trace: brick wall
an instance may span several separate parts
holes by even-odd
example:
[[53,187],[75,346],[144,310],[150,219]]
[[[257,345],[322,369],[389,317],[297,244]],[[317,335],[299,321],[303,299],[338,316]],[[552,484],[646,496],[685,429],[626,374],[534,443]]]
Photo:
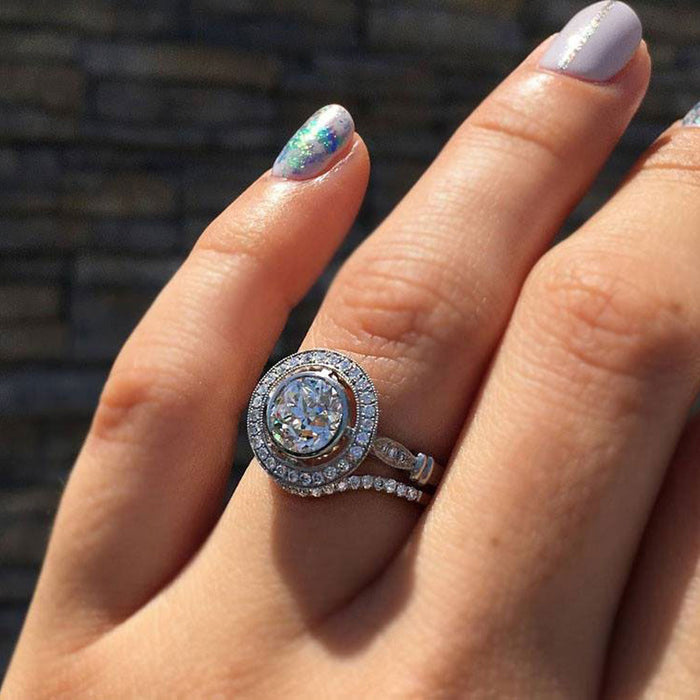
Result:
[[[289,134],[319,105],[339,100],[351,110],[373,156],[373,174],[366,205],[340,258],[294,315],[276,353],[293,351],[339,261],[386,213],[413,182],[459,122],[537,41],[559,28],[581,3],[568,0],[403,0],[1,0],[0,5],[0,671],[9,656],[35,580],[55,504],[84,433],[109,364],[132,327],[181,260],[202,227],[270,163]],[[597,207],[645,144],[700,97],[700,8],[695,0],[672,2],[637,2],[656,63],[653,88],[639,116],[591,194],[572,218],[570,227]],[[238,466],[248,458],[244,448]]]

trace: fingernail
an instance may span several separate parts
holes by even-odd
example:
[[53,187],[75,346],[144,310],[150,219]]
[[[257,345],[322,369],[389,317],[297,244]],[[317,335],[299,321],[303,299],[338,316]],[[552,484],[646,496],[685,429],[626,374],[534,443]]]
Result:
[[324,171],[337,154],[350,142],[354,132],[354,122],[349,112],[341,105],[328,105],[315,112],[296,132],[285,145],[275,161],[272,170],[273,176],[296,180],[304,180],[312,178]]
[[700,102],[692,108],[684,118],[682,123],[684,127],[685,126],[700,127]]
[[539,64],[542,68],[566,74],[585,80],[597,82],[607,81],[620,72],[633,56],[642,39],[642,25],[637,15],[627,4],[613,0],[608,0],[592,4],[574,16],[554,40]]

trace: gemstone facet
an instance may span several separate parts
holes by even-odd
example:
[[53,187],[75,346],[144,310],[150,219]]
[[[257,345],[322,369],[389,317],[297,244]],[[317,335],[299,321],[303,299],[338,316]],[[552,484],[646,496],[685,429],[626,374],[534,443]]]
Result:
[[271,436],[279,447],[289,453],[300,456],[308,456],[316,454],[330,446],[336,439],[347,421],[347,405],[340,386],[320,374],[304,373],[292,377],[281,385],[271,397],[267,407],[267,421]]

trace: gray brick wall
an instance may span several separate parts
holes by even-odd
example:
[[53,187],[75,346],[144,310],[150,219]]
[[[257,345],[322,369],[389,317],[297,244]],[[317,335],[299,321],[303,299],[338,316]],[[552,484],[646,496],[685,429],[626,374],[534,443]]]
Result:
[[[460,121],[539,39],[556,30],[581,3],[570,0],[403,0],[1,0],[0,5],[0,670],[9,658],[37,573],[56,502],[85,431],[107,369],[119,346],[207,222],[270,164],[289,133],[320,104],[339,100],[351,109],[373,155],[373,174],[366,205],[342,254],[293,317],[276,353],[293,351],[338,263],[402,196]],[[572,218],[568,229],[599,205],[640,150],[669,122],[684,113],[700,96],[700,8],[696,0],[637,2],[656,63],[652,90],[639,115],[592,192]],[[240,450],[239,467],[248,457]]]

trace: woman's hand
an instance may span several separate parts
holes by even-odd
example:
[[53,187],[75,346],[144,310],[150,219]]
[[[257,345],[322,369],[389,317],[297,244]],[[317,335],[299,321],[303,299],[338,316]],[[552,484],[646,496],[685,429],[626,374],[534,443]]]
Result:
[[407,197],[344,265],[303,345],[345,351],[368,371],[380,392],[383,431],[450,464],[440,489],[424,516],[416,505],[369,491],[304,500],[280,491],[257,465],[250,467],[222,515],[219,507],[235,443],[235,427],[291,307],[304,295],[341,242],[361,203],[369,174],[368,152],[342,107],[326,108],[287,148],[274,167],[212,223],[119,354],[61,505],[35,597],[4,687],[5,698],[150,697],[519,697],[697,697],[700,686],[700,518],[700,423],[685,424],[700,378],[700,129],[676,124],[649,150],[619,192],[569,240],[545,252],[564,219],[584,194],[632,117],[648,85],[649,61],[636,17],[623,2],[601,2],[585,11],[558,37],[536,50],[467,120]]

